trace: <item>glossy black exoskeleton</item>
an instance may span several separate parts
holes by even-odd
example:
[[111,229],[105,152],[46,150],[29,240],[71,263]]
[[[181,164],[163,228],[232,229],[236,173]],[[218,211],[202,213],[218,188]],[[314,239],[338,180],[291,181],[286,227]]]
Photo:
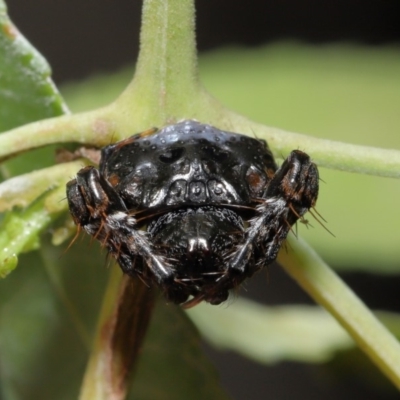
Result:
[[298,150],[293,151],[278,169],[266,142],[235,133],[222,131],[212,126],[188,120],[156,130],[149,130],[102,149],[99,171],[93,167],[85,167],[79,171],[76,178],[67,184],[67,195],[71,214],[76,224],[101,242],[116,259],[124,272],[130,275],[138,275],[149,285],[154,283],[160,286],[169,300],[191,306],[203,300],[216,305],[227,299],[229,290],[236,287],[245,279],[274,260],[292,225],[315,204],[318,193],[318,171],[308,155]]

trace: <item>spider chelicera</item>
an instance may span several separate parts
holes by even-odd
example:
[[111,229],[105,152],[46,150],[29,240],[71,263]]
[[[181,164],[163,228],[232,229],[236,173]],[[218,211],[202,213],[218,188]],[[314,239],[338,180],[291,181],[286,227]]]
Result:
[[126,274],[139,277],[148,285],[157,284],[169,300],[189,307],[204,301],[217,305],[227,299],[230,290],[276,259],[279,249],[294,223],[302,217],[317,201],[319,181],[317,168],[306,153],[294,149],[278,169],[265,141],[226,131],[190,119],[161,129],[151,129],[102,149],[99,169],[90,166],[81,169],[75,178],[67,184],[67,196],[71,215],[78,228],[82,228],[104,245]]

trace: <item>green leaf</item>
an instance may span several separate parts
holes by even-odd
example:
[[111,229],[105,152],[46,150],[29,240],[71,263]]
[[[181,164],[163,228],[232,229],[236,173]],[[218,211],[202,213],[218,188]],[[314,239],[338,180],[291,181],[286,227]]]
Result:
[[[67,107],[50,77],[51,71],[47,62],[32,45],[28,42],[11,21],[6,13],[7,9],[4,1],[0,0],[0,126],[0,132],[34,121],[63,114],[68,112]],[[28,171],[37,168],[50,165],[54,162],[54,146],[50,149],[40,149],[25,155],[2,166],[2,171],[5,177]]]
[[23,36],[13,24],[6,13],[6,6],[3,0],[0,0],[0,112],[0,132],[23,124],[40,119],[62,114],[67,111],[62,99],[50,78],[51,71],[47,62]]
[[65,254],[65,249],[52,247],[47,240],[42,244],[41,251],[21,255],[21,266],[5,280],[0,281],[0,398],[9,400],[32,399],[72,399],[77,398],[89,351],[90,332],[92,332],[96,323],[98,309],[108,275],[103,255],[97,247],[92,244],[93,252],[87,252],[89,243],[86,239],[83,243],[77,243]]
[[[51,70],[46,61],[16,28],[8,17],[5,3],[0,0],[0,132],[26,123],[62,114],[68,111],[63,100],[50,77]],[[30,204],[51,188],[55,189],[60,179],[51,180],[55,175],[46,171],[30,172],[35,169],[54,164],[54,146],[43,149],[39,149],[21,156],[2,165],[1,172],[5,178],[28,171],[28,175],[10,180],[1,185],[2,202],[1,211],[10,209],[15,205],[28,207],[22,210],[16,210],[6,214],[1,223],[0,241],[1,245],[0,277],[4,277],[16,266],[18,253],[37,248],[39,243],[39,235],[58,215],[65,205],[49,205],[50,197],[43,198],[31,206]],[[58,167],[62,172],[65,168]]]
[[[283,361],[296,361],[312,363],[320,363],[329,361],[340,352],[351,350],[355,347],[355,343],[346,332],[328,312],[318,306],[292,305],[268,307],[243,298],[239,298],[227,307],[214,307],[203,303],[196,307],[187,311],[188,316],[192,319],[204,337],[218,349],[235,351],[258,362],[268,365]],[[400,315],[395,313],[377,312],[378,317],[396,336],[400,338]]]
[[0,226],[0,278],[4,278],[16,267],[18,259],[18,255],[23,252],[31,251],[39,247],[39,236],[45,228],[59,216],[59,214],[66,206],[60,202],[61,197],[60,188],[64,194],[64,188],[62,187],[43,196],[31,205],[23,210],[17,210],[7,213]]
[[165,400],[169,399],[180,400],[227,399],[228,397],[220,387],[218,377],[214,368],[202,351],[200,338],[196,330],[180,307],[173,305],[166,305],[163,297],[157,304],[144,346],[142,356],[137,366],[137,373],[128,398],[146,400]]
[[355,344],[345,331],[323,308],[302,305],[267,307],[239,297],[228,307],[214,307],[206,304],[202,304],[188,311],[188,315],[196,324],[206,339],[220,349],[236,351],[253,360],[266,364],[272,364],[286,360],[317,363],[325,362],[332,358],[336,352],[352,348]]

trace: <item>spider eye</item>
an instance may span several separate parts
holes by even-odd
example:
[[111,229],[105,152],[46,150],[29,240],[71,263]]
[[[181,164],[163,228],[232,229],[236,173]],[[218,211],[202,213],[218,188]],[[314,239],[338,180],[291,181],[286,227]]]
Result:
[[185,151],[185,149],[181,147],[177,148],[174,148],[169,150],[165,152],[159,156],[159,160],[164,163],[169,164],[173,163],[181,158]]

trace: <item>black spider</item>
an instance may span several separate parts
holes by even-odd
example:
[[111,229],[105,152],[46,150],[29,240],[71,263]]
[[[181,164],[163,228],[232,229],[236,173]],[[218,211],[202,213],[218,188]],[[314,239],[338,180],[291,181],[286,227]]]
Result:
[[169,300],[191,306],[203,301],[218,305],[227,299],[229,290],[238,286],[242,281],[273,261],[293,224],[315,205],[318,193],[318,171],[308,155],[298,150],[293,151],[278,169],[266,142],[235,133],[222,131],[209,125],[188,120],[179,123],[141,133],[102,149],[99,171],[93,167],[85,167],[79,171],[76,178],[67,184],[67,195],[71,214],[76,224],[102,243],[118,262],[124,272],[133,276],[138,275],[149,285],[154,283],[161,287]]

